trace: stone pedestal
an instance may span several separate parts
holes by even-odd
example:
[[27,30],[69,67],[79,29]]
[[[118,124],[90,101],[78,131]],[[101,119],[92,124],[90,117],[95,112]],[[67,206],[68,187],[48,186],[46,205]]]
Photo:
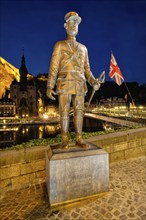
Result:
[[52,146],[46,153],[46,172],[47,189],[49,198],[50,206],[52,206],[75,201],[104,192],[107,192],[109,188],[109,168],[108,153],[103,150],[95,145],[91,144],[88,150],[84,150],[75,146],[73,146],[68,150],[55,149],[54,150]]

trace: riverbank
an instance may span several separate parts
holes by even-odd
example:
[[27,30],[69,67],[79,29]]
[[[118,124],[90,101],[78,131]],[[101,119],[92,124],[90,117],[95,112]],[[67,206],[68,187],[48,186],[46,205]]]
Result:
[[59,119],[57,118],[48,118],[47,120],[45,119],[36,118],[34,119],[22,119],[18,120],[2,119],[0,121],[0,126],[5,126],[3,125],[8,126],[27,125],[39,125],[54,124],[59,123]]

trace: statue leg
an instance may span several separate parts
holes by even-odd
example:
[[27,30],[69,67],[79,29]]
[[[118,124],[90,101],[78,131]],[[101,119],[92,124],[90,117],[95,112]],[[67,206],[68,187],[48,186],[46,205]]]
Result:
[[59,101],[60,121],[61,128],[62,142],[62,148],[66,148],[67,150],[69,143],[68,135],[69,125],[69,112],[71,99],[70,95],[65,95],[61,94],[60,96],[59,94]]
[[84,112],[83,113],[84,107],[84,96],[75,96],[74,99],[74,123],[76,135],[76,145],[85,149],[88,149],[89,147],[87,143],[83,140],[82,135],[83,120],[83,116]]

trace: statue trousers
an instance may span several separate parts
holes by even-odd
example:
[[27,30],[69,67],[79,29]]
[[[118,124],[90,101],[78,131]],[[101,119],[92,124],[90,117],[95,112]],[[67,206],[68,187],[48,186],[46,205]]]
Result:
[[71,102],[72,100],[74,112],[74,123],[76,134],[77,136],[81,136],[83,123],[83,119],[84,103],[84,95],[80,95],[66,94],[59,94],[59,107],[60,115],[61,131],[62,137],[64,137],[66,138],[69,128],[69,115]]

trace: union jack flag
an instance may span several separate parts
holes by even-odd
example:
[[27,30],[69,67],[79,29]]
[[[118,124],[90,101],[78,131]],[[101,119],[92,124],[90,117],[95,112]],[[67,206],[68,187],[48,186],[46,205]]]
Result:
[[124,80],[123,76],[117,63],[113,54],[112,52],[111,54],[110,69],[109,75],[112,80],[113,80],[120,86]]

